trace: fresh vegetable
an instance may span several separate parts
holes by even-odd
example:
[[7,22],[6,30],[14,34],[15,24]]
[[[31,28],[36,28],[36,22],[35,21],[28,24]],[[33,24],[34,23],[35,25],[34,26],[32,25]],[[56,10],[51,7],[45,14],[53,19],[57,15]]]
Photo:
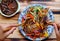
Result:
[[[33,7],[31,7],[28,9],[27,14],[25,15],[27,17],[24,19],[22,18],[22,22],[24,22],[24,24],[23,24],[23,29],[28,37],[29,36],[30,37],[33,38],[33,39],[40,38],[40,37],[47,37],[48,36],[48,33],[44,31],[46,30],[47,27],[46,27],[47,24],[45,24],[45,18],[47,18],[47,14],[48,14],[48,9],[44,9],[43,7],[40,6],[33,6]],[[24,21],[25,21],[25,22]]]

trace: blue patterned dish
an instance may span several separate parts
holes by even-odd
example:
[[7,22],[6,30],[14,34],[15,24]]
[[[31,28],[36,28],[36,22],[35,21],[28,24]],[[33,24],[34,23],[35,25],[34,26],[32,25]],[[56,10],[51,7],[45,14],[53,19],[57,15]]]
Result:
[[[27,6],[21,13],[19,16],[18,23],[21,24],[22,23],[21,20],[22,22],[22,17],[24,17],[24,16],[29,8],[29,7],[34,6],[43,6],[41,7],[46,8],[46,6],[39,4],[34,4]],[[28,39],[33,40],[33,39],[26,35],[27,34],[23,31],[22,26],[19,26],[19,30],[24,37]],[[54,29],[52,25],[48,25],[47,27],[48,37],[49,37],[53,31],[53,29]],[[48,13],[48,18],[53,22],[54,21],[54,17],[52,11],[50,9]],[[35,41],[39,40],[43,40],[47,38],[47,37],[43,37],[41,38],[36,38]]]

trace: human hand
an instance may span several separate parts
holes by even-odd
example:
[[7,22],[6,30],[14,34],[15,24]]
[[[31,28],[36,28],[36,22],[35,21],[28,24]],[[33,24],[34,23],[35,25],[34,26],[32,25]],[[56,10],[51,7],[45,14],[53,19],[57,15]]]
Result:
[[2,40],[12,33],[16,28],[18,26],[15,24],[8,26],[4,28],[5,27],[0,26],[0,40]]
[[60,23],[58,22],[52,22],[52,21],[48,19],[46,22],[47,24],[52,25],[53,25],[55,30],[57,41],[60,41],[60,35],[59,31],[60,27]]
[[60,24],[56,23],[53,23],[53,27],[54,25],[56,35],[57,41],[60,41],[60,34],[58,30],[59,27],[60,29]]

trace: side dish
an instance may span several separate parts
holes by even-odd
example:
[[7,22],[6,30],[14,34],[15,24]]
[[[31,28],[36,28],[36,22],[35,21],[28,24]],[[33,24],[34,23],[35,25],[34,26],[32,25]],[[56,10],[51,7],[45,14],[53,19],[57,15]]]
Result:
[[16,12],[17,8],[18,8],[18,4],[17,4],[16,0],[2,0],[1,5],[1,10],[4,14],[9,15],[14,14],[12,13]]

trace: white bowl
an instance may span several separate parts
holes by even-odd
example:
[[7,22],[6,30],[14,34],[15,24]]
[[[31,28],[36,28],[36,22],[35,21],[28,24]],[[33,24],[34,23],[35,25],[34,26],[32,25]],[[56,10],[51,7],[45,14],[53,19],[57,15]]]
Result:
[[15,15],[16,14],[18,14],[16,13],[20,11],[20,4],[18,0],[16,0],[17,4],[18,4],[18,8],[17,8],[16,12],[12,13],[14,14],[8,15],[4,14],[0,9],[1,16],[2,15],[6,17],[11,17]]

